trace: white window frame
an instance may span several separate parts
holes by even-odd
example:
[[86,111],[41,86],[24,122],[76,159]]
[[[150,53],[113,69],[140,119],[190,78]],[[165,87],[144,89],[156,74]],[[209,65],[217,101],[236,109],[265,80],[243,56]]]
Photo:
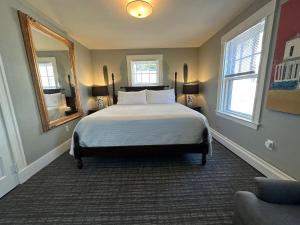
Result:
[[[59,88],[58,73],[56,61],[56,58],[54,57],[38,57],[37,62],[38,60],[38,64],[41,63],[51,63],[53,67],[54,76],[55,80],[56,87],[52,89],[58,88]],[[49,86],[48,88],[45,89],[51,89]],[[41,74],[40,75],[41,77]]]
[[[221,50],[220,73],[218,85],[218,95],[216,113],[217,115],[254,129],[257,129],[260,124],[260,117],[263,95],[264,89],[264,85],[266,74],[269,53],[269,49],[272,31],[273,22],[274,18],[275,4],[275,0],[273,0],[267,4],[247,19],[238,25],[230,31],[224,35],[221,39]],[[223,110],[225,102],[224,89],[224,65],[224,55],[225,51],[226,43],[231,40],[235,37],[244,32],[258,23],[265,18],[265,29],[264,33],[262,49],[261,53],[260,66],[258,72],[256,94],[255,93],[254,107],[253,111],[252,118],[247,118],[240,116],[237,114],[229,113]]]
[[[159,83],[157,84],[147,84],[147,86],[158,86],[163,85],[163,55],[159,54],[154,54],[156,55],[130,55],[126,56],[127,63],[128,79],[128,84],[131,86],[141,86],[139,85],[133,85],[132,82],[132,77],[131,62],[134,61],[158,61],[159,63],[159,73],[158,71],[159,79]],[[143,84],[142,86],[144,86]]]

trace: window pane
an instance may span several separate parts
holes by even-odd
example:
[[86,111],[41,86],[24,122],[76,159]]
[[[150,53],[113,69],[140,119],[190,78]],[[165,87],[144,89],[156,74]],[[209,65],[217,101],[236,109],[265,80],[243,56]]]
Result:
[[241,61],[240,71],[238,72],[247,72],[252,70],[251,63],[252,65],[251,60],[253,60],[253,57],[249,56],[251,57],[243,58]]
[[254,37],[248,37],[250,38],[246,40],[241,44],[243,45],[243,49],[242,56],[243,58],[248,56],[252,54],[253,54],[253,49],[255,48],[254,39],[253,41]]
[[241,44],[237,44],[234,54],[235,61],[236,60],[237,60],[241,58],[242,50],[242,44],[240,43]]
[[228,109],[226,110],[233,111],[239,113],[245,114],[251,116],[253,112],[254,103],[256,90],[257,80],[257,78],[248,78],[244,79],[240,79],[227,81],[230,82],[228,86],[230,87],[228,91],[229,101]]
[[41,77],[42,79],[41,78],[43,88],[49,88],[48,79],[47,77]]
[[134,82],[138,83],[141,83],[142,81],[142,74],[141,73],[137,73],[136,76],[136,81]]
[[50,64],[47,65],[47,70],[48,76],[54,77],[54,70],[52,65]]
[[47,70],[45,65],[41,64],[39,64],[39,69],[41,77],[42,76],[47,77]]
[[159,71],[158,70],[157,64],[150,64],[149,66],[149,70],[152,71],[157,72],[155,71]]
[[234,72],[232,73],[239,73],[240,70],[241,60],[237,60],[234,65]]
[[142,83],[146,83],[144,84],[149,83],[149,75],[145,73],[143,73],[142,76]]
[[259,39],[257,47],[255,53],[259,53],[260,52],[262,48],[263,37],[263,33],[262,31],[259,35]]
[[43,88],[56,88],[56,85],[54,73],[54,69],[52,63],[47,63],[48,62],[44,63],[40,63],[38,64],[41,78],[41,80]]
[[259,71],[259,70],[261,55],[262,54],[257,54],[256,56],[255,54],[253,61],[254,59],[253,64],[253,69],[257,75]]
[[157,75],[153,73],[151,73],[150,76],[150,83],[154,84],[155,83],[157,82]]
[[132,74],[131,73],[133,84],[138,85],[157,84],[159,83],[159,74],[158,76],[159,70],[159,66],[158,61],[133,61],[131,62]]
[[54,77],[47,78],[49,79],[49,86],[52,87],[56,87],[55,81]]
[[257,62],[257,57],[260,57],[262,49],[262,45],[264,29],[265,25],[265,18],[263,20],[247,30],[232,39],[226,43],[224,62],[224,71],[223,73],[225,76],[253,71],[258,71],[259,65]]

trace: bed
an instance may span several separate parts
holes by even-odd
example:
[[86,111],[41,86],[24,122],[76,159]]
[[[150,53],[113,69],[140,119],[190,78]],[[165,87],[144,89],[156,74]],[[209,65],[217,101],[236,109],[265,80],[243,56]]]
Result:
[[44,96],[47,107],[48,117],[49,120],[52,121],[60,118],[65,116],[65,112],[67,112],[71,110],[71,108],[67,106],[65,94],[61,93],[61,89],[55,89],[51,90],[51,93],[48,88],[46,92],[44,89]]
[[[158,154],[165,153],[169,154],[188,153],[202,153],[202,165],[206,165],[206,157],[211,149],[211,137],[209,131],[209,126],[206,118],[201,114],[189,108],[178,103],[172,104],[156,104],[134,105],[113,105],[83,118],[79,122],[74,130],[72,143],[70,154],[74,156],[77,161],[77,166],[80,170],[83,166],[82,158],[107,155],[153,154]],[[127,87],[127,91],[138,90],[135,88]],[[139,87],[140,90],[146,87]],[[118,96],[113,96],[113,100]],[[159,89],[156,85],[155,90]],[[162,86],[161,89],[167,88]],[[151,87],[146,88],[151,89]]]

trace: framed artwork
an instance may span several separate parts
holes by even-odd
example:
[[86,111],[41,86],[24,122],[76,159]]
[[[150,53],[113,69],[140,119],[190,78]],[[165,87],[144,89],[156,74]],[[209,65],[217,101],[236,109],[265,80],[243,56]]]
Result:
[[300,0],[288,0],[282,4],[280,10],[280,16],[273,62],[272,67],[272,72],[270,85],[268,93],[267,104],[267,109],[294,114],[300,114],[300,21]]

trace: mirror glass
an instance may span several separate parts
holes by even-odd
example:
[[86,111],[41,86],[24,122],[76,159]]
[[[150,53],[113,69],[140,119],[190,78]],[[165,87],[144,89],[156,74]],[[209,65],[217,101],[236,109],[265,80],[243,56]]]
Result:
[[34,27],[31,27],[32,39],[35,50],[37,67],[38,67],[40,82],[43,90],[44,100],[47,109],[48,119],[49,121],[53,121],[63,117],[77,113],[75,88],[70,57],[69,47],[61,41],[56,39]]

